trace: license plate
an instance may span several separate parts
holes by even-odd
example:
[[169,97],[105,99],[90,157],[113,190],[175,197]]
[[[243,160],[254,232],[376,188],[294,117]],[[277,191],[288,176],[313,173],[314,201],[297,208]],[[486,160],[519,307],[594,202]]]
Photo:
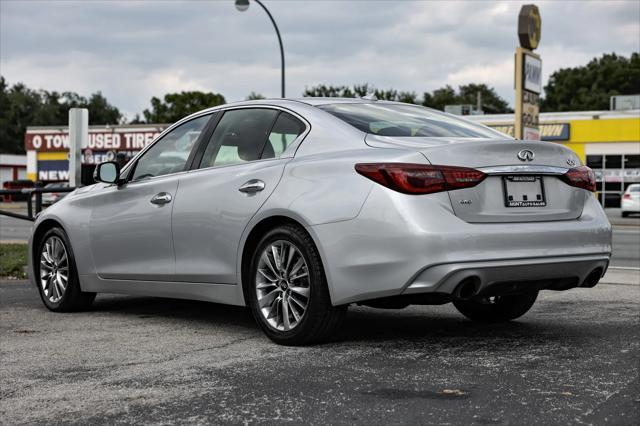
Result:
[[512,176],[504,176],[503,181],[505,204],[506,207],[542,207],[546,206],[546,201],[543,181],[541,176],[520,175],[514,175]]

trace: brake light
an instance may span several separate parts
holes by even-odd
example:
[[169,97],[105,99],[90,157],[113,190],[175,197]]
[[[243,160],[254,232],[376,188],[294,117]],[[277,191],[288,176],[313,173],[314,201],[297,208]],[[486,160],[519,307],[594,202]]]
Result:
[[631,195],[630,193],[626,193],[623,195],[623,199],[629,200],[631,199]]
[[592,192],[596,192],[596,183],[595,174],[592,169],[586,166],[581,166],[579,167],[570,169],[563,175],[561,177],[562,180],[569,185],[587,190]]
[[355,170],[360,174],[386,187],[405,194],[426,194],[472,187],[477,185],[488,176],[481,171],[470,168],[450,166],[430,165],[403,163],[361,163],[355,165]]

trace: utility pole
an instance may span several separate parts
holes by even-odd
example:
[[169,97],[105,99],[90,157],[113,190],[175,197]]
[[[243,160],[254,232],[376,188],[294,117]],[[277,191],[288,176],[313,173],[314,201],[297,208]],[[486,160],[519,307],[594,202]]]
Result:
[[69,111],[69,187],[77,187],[81,186],[81,166],[82,148],[87,146],[88,138],[88,109],[84,108],[71,108]]

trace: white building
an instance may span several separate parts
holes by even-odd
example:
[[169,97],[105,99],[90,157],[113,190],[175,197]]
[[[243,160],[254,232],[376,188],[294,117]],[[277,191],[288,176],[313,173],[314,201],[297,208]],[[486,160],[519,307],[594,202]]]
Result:
[[26,179],[27,173],[27,155],[0,154],[0,189],[5,182],[20,179]]

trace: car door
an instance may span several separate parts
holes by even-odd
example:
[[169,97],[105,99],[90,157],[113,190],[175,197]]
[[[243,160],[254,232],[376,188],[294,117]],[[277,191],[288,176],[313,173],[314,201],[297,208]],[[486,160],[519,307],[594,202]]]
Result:
[[185,174],[197,141],[211,119],[211,114],[206,114],[178,125],[163,136],[141,155],[128,170],[126,183],[119,185],[109,185],[98,191],[92,198],[93,206],[90,221],[90,244],[97,271],[100,277],[107,279],[166,281],[172,280],[175,272],[175,261],[171,231],[171,214],[181,176]]
[[176,279],[180,281],[222,284],[233,284],[237,282],[236,272],[238,248],[241,236],[247,224],[273,191],[281,178],[285,164],[293,155],[286,149],[304,136],[308,126],[303,121],[284,111],[263,107],[233,109],[225,111],[208,141],[202,145],[197,164],[199,168],[188,173],[181,179],[177,198],[173,208],[172,226],[176,259]]

